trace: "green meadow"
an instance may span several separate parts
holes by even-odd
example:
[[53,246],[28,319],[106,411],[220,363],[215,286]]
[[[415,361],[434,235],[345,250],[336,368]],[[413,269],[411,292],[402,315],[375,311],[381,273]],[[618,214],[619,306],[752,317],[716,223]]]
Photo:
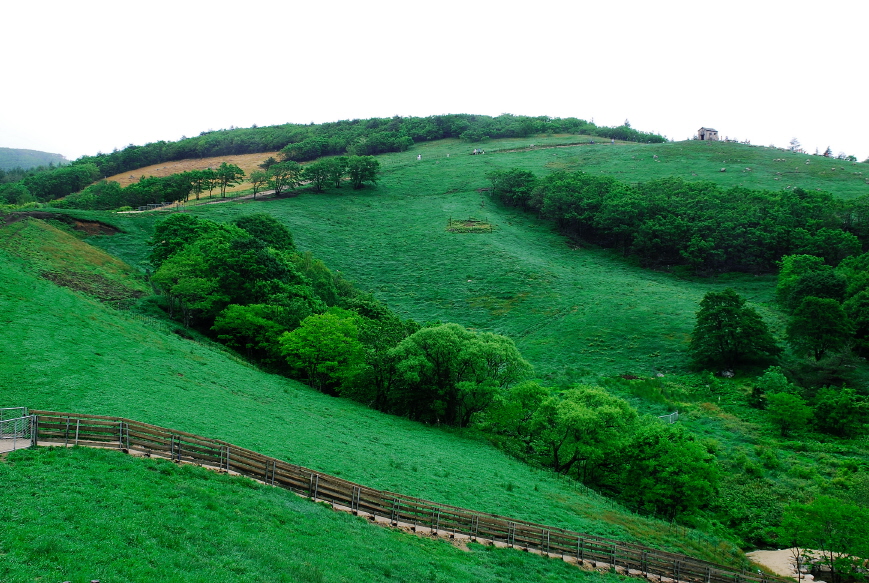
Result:
[[[484,155],[468,156],[474,146],[453,139],[417,145],[407,152],[381,156],[382,175],[377,187],[354,191],[347,187],[318,194],[301,189],[295,197],[188,206],[186,211],[221,222],[255,212],[268,212],[290,228],[300,250],[308,251],[402,315],[423,322],[444,321],[510,336],[546,384],[598,381],[645,413],[683,412],[680,421],[718,450],[724,469],[724,503],[755,495],[771,517],[790,496],[834,478],[847,457],[865,458],[864,446],[856,442],[830,443],[814,434],[807,443],[780,439],[760,412],[745,405],[743,379],[715,382],[689,373],[686,349],[700,300],[707,292],[732,287],[755,307],[780,337],[785,319],[773,301],[775,276],[726,275],[710,278],[643,269],[617,253],[565,238],[546,220],[492,203],[487,194],[486,172],[517,167],[543,174],[556,169],[585,170],[632,182],[670,176],[759,189],[820,188],[846,199],[868,194],[865,165],[731,143],[685,142],[649,145],[615,143],[574,136],[541,136],[483,143]],[[0,404],[126,417],[213,437],[363,484],[433,500],[637,542],[731,564],[741,561],[735,546],[699,532],[674,529],[657,520],[638,517],[572,483],[511,458],[474,433],[418,424],[317,392],[301,384],[261,370],[204,337],[164,318],[146,285],[148,239],[161,213],[78,212],[74,216],[114,224],[121,233],[85,238],[43,221],[27,220],[0,227]],[[117,508],[116,499],[89,495],[98,488],[122,499],[145,498],[140,515],[118,514],[139,535],[112,526],[100,544],[142,545],[144,557],[105,558],[73,537],[40,530],[40,553],[28,549],[23,528],[0,535],[0,554],[12,558],[10,574],[32,580],[37,565],[71,579],[91,576],[84,563],[97,564],[97,575],[119,581],[140,567],[162,569],[177,580],[487,580],[559,580],[561,566],[525,555],[473,547],[471,552],[366,525],[278,491],[192,469],[101,452],[74,451],[14,453],[0,468],[2,478],[45,485],[34,507],[29,486],[15,487],[12,507],[25,514],[43,506],[81,531],[94,527],[101,508]],[[228,541],[237,541],[236,574],[225,572],[215,551]],[[492,225],[492,232],[449,232],[450,222],[474,218]],[[102,297],[73,277],[61,288],[46,273],[86,274]],[[127,297],[146,294],[133,309],[115,309],[108,297],[125,291]],[[186,530],[185,522],[211,521],[222,523],[214,536]],[[183,505],[186,519],[167,516],[165,499]],[[746,477],[768,477],[772,485],[761,493]],[[261,569],[273,561],[289,574],[286,579]],[[68,496],[58,478],[64,472],[77,487]],[[380,559],[364,561],[374,547],[388,549]],[[180,541],[165,540],[162,531],[179,533]],[[619,375],[653,380],[621,381]],[[118,476],[137,476],[120,485]]]
[[243,478],[231,477],[189,465],[179,466],[164,460],[136,459],[117,452],[79,448],[43,448],[15,452],[0,464],[0,480],[3,484],[4,519],[23,528],[0,528],[0,580],[12,582],[35,581],[110,581],[114,583],[152,581],[195,582],[259,581],[305,583],[370,581],[473,582],[549,582],[623,580],[621,576],[584,571],[561,560],[473,543],[461,548],[449,543],[369,524],[365,519],[332,510],[283,491]]
[[[385,415],[348,400],[332,398],[293,381],[263,372],[204,339],[193,341],[174,333],[179,327],[158,321],[142,321],[129,312],[115,310],[91,298],[44,280],[27,260],[0,251],[0,285],[5,291],[3,298],[4,350],[0,368],[0,396],[4,403],[26,405],[32,408],[121,416],[217,438],[323,472],[382,489],[390,490],[432,500],[536,521],[730,561],[736,557],[734,547],[699,534],[688,535],[661,522],[631,515],[606,499],[577,489],[573,483],[515,460],[470,433],[419,424],[396,416]],[[45,238],[73,237],[35,222],[29,229],[43,231]]]

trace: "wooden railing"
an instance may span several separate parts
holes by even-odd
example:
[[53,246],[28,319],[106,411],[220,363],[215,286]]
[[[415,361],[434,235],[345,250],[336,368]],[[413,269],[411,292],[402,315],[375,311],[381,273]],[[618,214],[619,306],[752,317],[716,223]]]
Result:
[[257,453],[222,441],[122,418],[34,410],[36,439],[38,443],[117,448],[167,458],[173,461],[195,463],[246,476],[318,500],[345,507],[356,514],[363,513],[374,519],[380,517],[395,525],[402,523],[443,535],[465,534],[473,539],[489,540],[528,550],[574,558],[580,564],[613,568],[626,574],[695,583],[755,583],[788,580],[757,573],[750,573],[683,555],[625,542],[516,519],[419,499],[396,493],[378,490]]

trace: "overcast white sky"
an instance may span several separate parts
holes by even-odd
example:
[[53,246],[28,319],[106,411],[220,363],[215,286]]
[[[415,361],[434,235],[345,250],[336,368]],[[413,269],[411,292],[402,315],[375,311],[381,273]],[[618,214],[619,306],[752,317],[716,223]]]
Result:
[[146,3],[88,0],[5,3],[2,9],[0,115],[0,146],[35,149],[64,154],[69,158],[162,139],[173,140],[209,129],[399,115],[420,116],[443,113],[514,114],[590,118],[600,125],[618,125],[628,118],[635,128],[685,140],[701,126],[714,127],[724,136],[784,147],[796,136],[807,150],[830,148],[865,159],[869,156],[869,86],[866,24],[869,11],[867,0],[841,0],[832,4],[798,1],[556,1],[424,0],[341,2],[150,0]]

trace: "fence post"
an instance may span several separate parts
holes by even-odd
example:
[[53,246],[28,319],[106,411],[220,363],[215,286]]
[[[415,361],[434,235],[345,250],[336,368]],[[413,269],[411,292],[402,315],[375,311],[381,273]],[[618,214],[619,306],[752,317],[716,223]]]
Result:
[[584,559],[584,541],[582,537],[578,537],[577,548],[577,559],[579,563],[582,563]]

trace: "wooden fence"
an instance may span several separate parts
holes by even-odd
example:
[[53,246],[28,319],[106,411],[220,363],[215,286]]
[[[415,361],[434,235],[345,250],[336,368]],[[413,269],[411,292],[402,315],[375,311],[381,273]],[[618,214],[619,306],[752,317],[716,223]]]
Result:
[[761,574],[742,571],[683,555],[625,542],[571,531],[564,529],[433,502],[391,492],[378,490],[266,456],[222,441],[122,418],[33,410],[35,440],[40,443],[114,448],[167,458],[173,461],[195,463],[242,475],[289,490],[312,499],[348,508],[353,513],[388,519],[392,525],[407,524],[416,529],[449,536],[460,534],[476,539],[488,540],[527,550],[574,558],[581,564],[614,568],[627,574],[695,583],[737,583],[782,582],[787,580]]

